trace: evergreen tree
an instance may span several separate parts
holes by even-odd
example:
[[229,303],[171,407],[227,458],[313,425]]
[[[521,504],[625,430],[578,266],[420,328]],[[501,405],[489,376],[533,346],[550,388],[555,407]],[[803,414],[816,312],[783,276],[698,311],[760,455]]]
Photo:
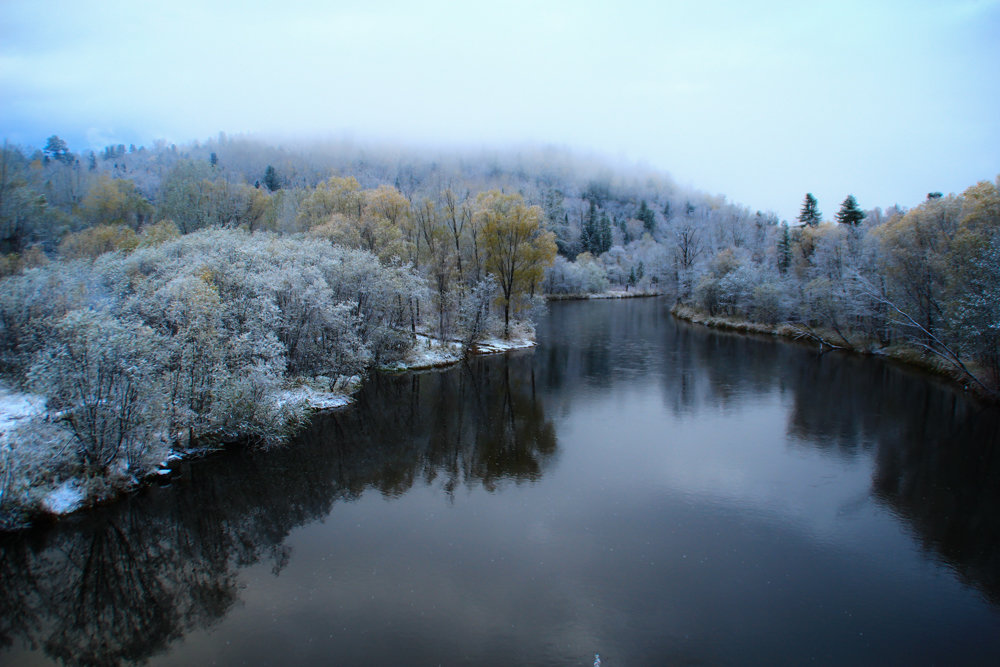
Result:
[[213,167],[217,166],[218,160],[217,154],[215,152],[211,152],[210,155],[210,160],[209,158],[210,163]]
[[822,221],[822,215],[817,206],[817,201],[811,193],[807,193],[804,199],[802,207],[798,219],[803,225],[815,227]]
[[777,265],[780,274],[785,274],[790,266],[792,254],[791,251],[791,241],[788,224],[783,222],[781,235],[778,240],[777,253]]
[[599,243],[599,236],[597,227],[596,212],[596,207],[594,201],[590,199],[588,214],[586,220],[582,223],[580,241],[583,252],[588,252],[595,255],[599,254],[596,247]]
[[865,213],[860,209],[854,195],[848,195],[843,202],[840,209],[836,215],[837,222],[842,224],[855,225],[859,224],[865,217]]
[[264,177],[264,184],[270,192],[275,192],[281,188],[281,181],[275,169],[272,165],[267,165]]
[[598,228],[598,241],[595,255],[599,255],[610,250],[612,243],[612,234],[610,221],[606,213],[602,212]]
[[44,150],[45,157],[48,158],[69,163],[72,158],[66,142],[56,135],[52,135],[47,140]]
[[640,208],[636,216],[636,219],[642,222],[646,231],[652,234],[655,228],[655,216],[652,210],[648,208],[646,201],[644,199],[641,203]]
[[581,252],[586,252],[590,253],[592,250],[592,242],[589,225],[585,222],[581,229],[580,240]]

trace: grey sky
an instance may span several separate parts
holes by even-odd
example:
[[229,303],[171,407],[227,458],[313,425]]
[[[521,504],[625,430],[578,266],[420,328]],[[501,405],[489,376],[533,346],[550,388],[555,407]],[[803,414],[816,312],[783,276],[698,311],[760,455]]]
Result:
[[350,136],[424,144],[488,146],[552,143],[639,161],[669,172],[676,180],[750,206],[794,218],[806,190],[815,193],[827,218],[849,192],[864,206],[916,205],[929,190],[957,191],[1000,172],[1000,0],[853,2],[530,2],[187,2],[61,2],[5,0],[0,10],[0,134],[17,143],[38,145],[55,132],[77,149],[120,143],[206,139],[220,131],[278,136]]

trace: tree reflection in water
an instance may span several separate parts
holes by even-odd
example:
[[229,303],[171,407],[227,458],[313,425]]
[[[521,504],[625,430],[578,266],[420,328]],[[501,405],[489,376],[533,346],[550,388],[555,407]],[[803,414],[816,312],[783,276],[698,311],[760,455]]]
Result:
[[787,423],[774,425],[789,447],[815,449],[830,457],[872,461],[872,496],[905,520],[921,546],[1000,606],[1000,419],[995,409],[984,409],[932,381],[875,360],[817,353],[799,346],[710,331],[671,321],[661,301],[642,303],[568,303],[555,306],[541,334],[546,343],[537,351],[471,361],[447,372],[373,376],[352,408],[320,416],[289,447],[267,452],[232,451],[184,464],[168,488],[153,487],[112,507],[0,541],[0,642],[11,654],[25,644],[67,664],[115,664],[140,661],[158,653],[191,630],[218,623],[240,600],[240,568],[263,562],[278,576],[292,557],[287,538],[292,529],[328,516],[336,503],[354,500],[371,490],[396,498],[416,486],[431,485],[452,496],[463,487],[493,490],[541,479],[557,454],[557,437],[552,418],[603,397],[608,388],[632,385],[660,393],[665,411],[683,419],[712,418],[721,409],[754,408],[762,400],[786,406]]
[[418,479],[427,484],[439,479],[449,494],[462,484],[481,485],[492,492],[504,483],[537,480],[556,451],[555,431],[536,393],[530,353],[497,358],[476,360],[448,372],[375,377],[364,388],[355,407],[319,417],[290,447],[268,452],[230,451],[205,460],[186,463],[170,487],[148,489],[109,508],[93,511],[57,527],[39,529],[0,541],[0,645],[11,649],[18,640],[68,665],[110,665],[141,661],[160,652],[190,629],[208,626],[225,616],[239,598],[239,568],[269,560],[276,576],[291,557],[284,541],[292,528],[325,516],[337,501],[356,499],[369,487],[391,497],[405,493]]

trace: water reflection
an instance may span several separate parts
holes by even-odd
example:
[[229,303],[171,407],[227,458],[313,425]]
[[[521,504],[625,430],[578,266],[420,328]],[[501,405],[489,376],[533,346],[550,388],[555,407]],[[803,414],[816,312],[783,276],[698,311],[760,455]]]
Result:
[[111,508],[93,512],[59,528],[41,529],[0,542],[0,646],[11,647],[18,641],[67,665],[107,665],[144,661],[193,628],[207,627],[226,615],[239,598],[239,569],[264,560],[278,576],[292,555],[284,544],[290,529],[327,515],[338,500],[352,500],[371,487],[390,497],[403,494],[417,482],[428,483],[440,478],[446,493],[465,483],[495,490],[507,482],[538,480],[556,451],[555,431],[535,393],[530,354],[475,361],[451,372],[377,377],[360,394],[357,407],[317,419],[292,447],[265,453],[233,452],[185,464],[171,487],[150,489]]
[[923,547],[949,565],[968,584],[975,586],[995,605],[1000,605],[1000,457],[1000,418],[995,410],[981,410],[936,396],[925,396],[923,400],[913,404],[918,418],[905,425],[894,439],[887,439],[878,449],[873,483],[874,493],[910,524]]
[[713,410],[751,406],[762,396],[779,392],[788,402],[785,435],[794,446],[823,452],[839,459],[854,460],[863,452],[873,456],[872,495],[906,520],[923,546],[996,604],[1000,606],[1000,410],[981,406],[935,379],[882,360],[835,354],[821,354],[812,348],[761,337],[714,331],[660,318],[655,310],[639,307],[623,312],[622,303],[565,303],[554,309],[542,334],[546,339],[538,370],[551,397],[566,404],[591,388],[634,381],[636,372],[658,377],[665,407],[679,417],[697,418]]
[[[698,494],[670,495],[657,471],[682,461],[712,467],[704,441],[686,442],[677,435],[693,424],[720,423],[730,414],[774,412],[779,418],[758,428],[773,438],[767,450],[743,433],[726,434],[747,458],[806,455],[830,465],[820,473],[860,467],[861,504],[872,498],[903,520],[923,549],[1000,607],[1000,417],[934,382],[875,360],[829,355],[786,343],[704,330],[670,320],[661,301],[556,304],[539,334],[544,343],[537,351],[476,360],[445,373],[376,376],[366,385],[353,408],[317,418],[292,447],[262,454],[235,451],[185,465],[169,487],[153,488],[110,508],[0,542],[0,662],[23,655],[22,644],[66,665],[138,663],[169,650],[176,639],[216,625],[242,603],[248,565],[263,565],[268,581],[318,582],[295,569],[296,555],[307,561],[306,542],[289,538],[293,528],[339,517],[372,490],[401,506],[425,489],[459,500],[463,489],[479,492],[476,507],[414,530],[451,547],[437,550],[408,535],[418,547],[394,560],[395,534],[384,538],[373,525],[361,532],[379,551],[366,554],[340,534],[311,533],[323,557],[332,553],[321,540],[337,540],[343,580],[329,588],[370,615],[355,624],[377,634],[376,621],[409,608],[388,593],[420,581],[437,582],[440,619],[458,619],[476,598],[480,634],[469,633],[468,644],[490,636],[489,656],[533,663],[548,649],[553,664],[570,662],[553,636],[585,643],[601,629],[621,643],[600,653],[639,663],[661,662],[666,655],[713,662],[721,627],[738,657],[741,628],[751,628],[747,656],[777,626],[799,629],[806,643],[843,647],[843,663],[859,656],[839,637],[814,635],[825,622],[838,631],[854,630],[839,609],[856,603],[847,576],[879,585],[885,574],[856,561],[803,528],[800,522],[830,520],[801,513],[783,524],[770,513],[724,501],[694,507]],[[451,628],[414,622],[434,649],[406,634],[409,649],[424,647],[428,663],[454,647]],[[608,414],[616,422],[598,443],[563,437],[583,413]],[[499,606],[534,628],[507,643],[491,620]],[[777,465],[759,479],[740,479],[751,488],[778,487],[777,495],[809,484],[779,480],[774,473],[805,468]],[[550,514],[522,531],[525,516],[542,513],[526,499],[503,505],[517,486],[538,491]],[[616,417],[638,403],[649,410],[649,439]],[[360,607],[369,584],[386,596],[385,606]],[[354,643],[341,654],[371,658],[372,646]],[[771,583],[779,575],[788,586],[779,607]],[[670,482],[695,475],[694,465],[671,471]],[[387,643],[379,645],[386,663],[398,657]],[[870,602],[871,617],[883,617],[881,603]],[[328,614],[350,625],[342,606]],[[680,640],[700,631],[700,644]],[[422,554],[435,569],[420,571]],[[497,539],[471,534],[477,527]],[[717,431],[691,429],[696,437]],[[375,575],[369,559],[384,567]],[[512,589],[530,581],[530,591]]]

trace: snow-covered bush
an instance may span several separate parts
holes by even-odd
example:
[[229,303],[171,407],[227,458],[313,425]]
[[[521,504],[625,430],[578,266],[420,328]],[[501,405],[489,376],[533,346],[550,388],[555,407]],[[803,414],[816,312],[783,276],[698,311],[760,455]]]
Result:
[[143,464],[147,447],[162,428],[163,402],[161,364],[158,358],[160,342],[152,330],[135,320],[122,322],[106,311],[73,310],[53,324],[49,343],[37,356],[28,373],[29,382],[34,390],[47,397],[49,410],[55,412],[73,433],[76,451],[81,464],[93,471],[106,472],[112,464],[122,460],[129,472]]
[[0,309],[5,367],[17,383],[30,376],[32,386],[45,395],[76,436],[81,464],[106,471],[119,463],[127,470],[141,468],[144,451],[139,443],[169,443],[182,447],[192,438],[215,434],[227,438],[248,437],[263,443],[280,438],[301,414],[302,406],[278,400],[278,393],[292,376],[327,378],[328,386],[340,377],[362,375],[367,367],[403,356],[411,345],[418,301],[426,295],[424,284],[405,264],[385,264],[368,252],[337,247],[322,239],[285,237],[228,230],[207,230],[139,248],[128,254],[108,253],[91,262],[56,262],[4,280],[0,290]]

